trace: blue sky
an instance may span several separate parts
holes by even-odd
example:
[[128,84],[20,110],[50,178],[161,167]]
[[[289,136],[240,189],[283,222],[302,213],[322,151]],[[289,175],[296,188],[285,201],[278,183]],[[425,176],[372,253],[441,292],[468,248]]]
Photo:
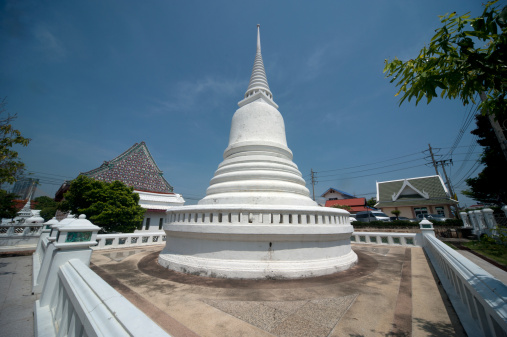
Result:
[[[112,159],[137,142],[145,141],[165,177],[190,205],[202,198],[227,146],[231,119],[248,85],[256,49],[256,24],[261,24],[262,54],[271,91],[285,120],[288,144],[294,154],[294,160],[308,183],[311,168],[317,172],[316,196],[333,187],[361,196],[375,196],[376,182],[436,174],[424,152],[430,142],[441,159],[446,159],[462,128],[463,135],[452,156],[455,165],[446,168],[458,192],[467,187],[461,180],[474,171],[474,163],[481,151],[469,133],[475,125],[466,123],[470,110],[457,101],[433,100],[430,105],[407,103],[399,107],[395,88],[383,74],[384,59],[397,57],[405,60],[415,56],[440,25],[438,16],[450,12],[482,14],[481,2],[461,0],[395,1],[258,1],[252,2],[212,1],[26,1],[0,1],[0,44],[2,59],[0,63],[0,97],[7,97],[9,112],[19,114],[14,126],[32,140],[28,148],[18,148],[28,170],[43,181],[39,193],[53,196],[63,180],[75,178],[79,173],[98,167],[103,161]],[[475,203],[459,194],[460,201],[469,205]]]

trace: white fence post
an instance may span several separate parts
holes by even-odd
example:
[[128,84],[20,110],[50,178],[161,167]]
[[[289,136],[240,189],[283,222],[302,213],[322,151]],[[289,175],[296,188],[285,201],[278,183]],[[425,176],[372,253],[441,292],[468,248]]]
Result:
[[90,247],[96,244],[96,237],[99,227],[94,225],[86,219],[85,215],[80,215],[79,219],[74,219],[66,218],[67,222],[62,221],[58,225],[54,225],[51,234],[51,238],[53,249],[45,254],[42,265],[44,268],[39,273],[38,279],[45,275],[44,280],[40,280],[37,285],[37,290],[41,289],[41,295],[40,302],[41,306],[48,305],[56,287],[58,268],[64,263],[71,259],[79,259],[88,266],[92,251]]
[[460,215],[462,220],[464,224],[464,227],[472,227],[472,224],[471,226],[470,221],[467,213],[465,212],[460,212]]

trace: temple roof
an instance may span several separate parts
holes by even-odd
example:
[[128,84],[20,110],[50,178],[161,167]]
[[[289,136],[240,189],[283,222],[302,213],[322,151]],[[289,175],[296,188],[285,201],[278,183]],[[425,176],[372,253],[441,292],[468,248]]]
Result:
[[97,180],[108,182],[112,182],[117,180],[122,182],[128,186],[132,187],[136,190],[152,192],[173,193],[173,188],[165,179],[162,172],[158,167],[150,153],[144,141],[143,142],[134,144],[133,146],[112,160],[106,161],[99,167],[81,174]]

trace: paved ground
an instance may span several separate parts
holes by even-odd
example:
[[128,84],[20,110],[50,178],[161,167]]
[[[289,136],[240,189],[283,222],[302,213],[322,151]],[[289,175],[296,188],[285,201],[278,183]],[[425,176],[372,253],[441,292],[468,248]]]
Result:
[[359,264],[350,270],[332,275],[302,280],[284,280],[240,281],[213,279],[175,273],[159,266],[156,262],[161,246],[145,249],[114,251],[95,251],[92,257],[92,268],[108,282],[175,337],[184,336],[394,336],[463,336],[464,332],[443,290],[438,286],[422,248],[386,247],[374,246],[364,247],[354,246],[359,258]]
[[37,297],[31,294],[32,270],[32,255],[25,256],[7,257],[0,255],[0,336],[34,336],[33,325],[33,308]]
[[[173,336],[333,336],[465,336],[442,288],[436,284],[435,277],[421,248],[384,247],[380,246],[354,247],[360,258],[360,263],[351,270],[333,275],[303,280],[289,281],[237,281],[212,279],[180,274],[158,267],[156,260],[161,246],[138,249],[93,252],[92,267],[107,281]],[[32,257],[0,254],[0,336],[33,336],[33,305],[37,297],[31,294]],[[499,270],[495,276],[500,279],[505,278],[507,273]],[[483,268],[491,272],[487,263],[478,261]]]

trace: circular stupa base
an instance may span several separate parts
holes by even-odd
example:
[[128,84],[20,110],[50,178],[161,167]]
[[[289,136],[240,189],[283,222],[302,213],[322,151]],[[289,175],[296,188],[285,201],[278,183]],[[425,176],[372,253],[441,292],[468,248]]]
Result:
[[234,206],[217,208],[212,206],[187,206],[179,208],[172,208],[168,213],[170,221],[164,227],[167,243],[158,260],[160,265],[175,271],[211,277],[249,279],[263,279],[302,278],[326,275],[348,269],[357,263],[357,256],[351,249],[350,238],[354,228],[350,225],[348,212],[337,209],[317,207],[257,207],[246,207]]

